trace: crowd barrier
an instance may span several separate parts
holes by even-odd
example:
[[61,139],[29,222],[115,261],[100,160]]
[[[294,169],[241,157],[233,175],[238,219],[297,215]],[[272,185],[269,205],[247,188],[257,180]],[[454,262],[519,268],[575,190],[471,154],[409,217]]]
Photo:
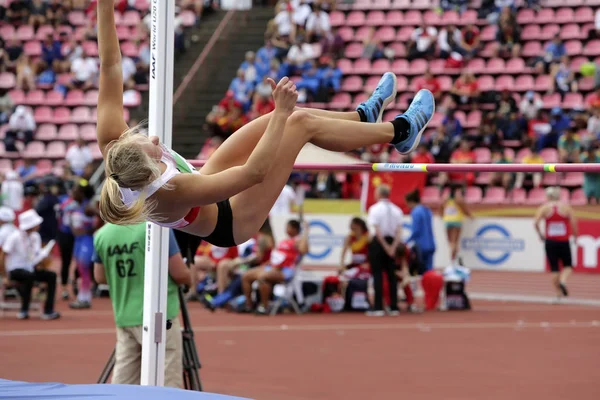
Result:
[[[532,218],[478,218],[464,221],[460,244],[460,254],[466,267],[477,270],[493,270],[543,272],[547,270],[543,243],[535,231]],[[344,240],[349,231],[349,224],[354,215],[327,214],[305,214],[304,216],[310,227],[309,235],[310,251],[303,261],[304,265],[320,267],[324,269],[335,268],[340,265]],[[582,219],[578,221],[579,235],[572,244],[575,271],[600,273],[600,220]],[[445,227],[441,218],[436,216],[434,220],[434,229],[437,250],[435,254],[434,265],[439,268],[450,265],[449,250]],[[293,216],[278,215],[271,218],[271,224],[276,240],[285,237],[285,222]],[[410,216],[405,216],[403,234],[405,239],[410,236],[411,228]]]

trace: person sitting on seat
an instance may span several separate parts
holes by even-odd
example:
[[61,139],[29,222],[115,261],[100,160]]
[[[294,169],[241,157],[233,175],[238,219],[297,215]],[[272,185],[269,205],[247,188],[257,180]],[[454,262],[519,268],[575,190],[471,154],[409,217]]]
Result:
[[275,250],[272,251],[269,263],[250,270],[243,275],[242,280],[242,287],[246,300],[246,306],[245,311],[249,312],[253,306],[251,295],[253,281],[259,281],[260,284],[259,289],[261,304],[256,308],[256,313],[262,315],[266,315],[272,291],[273,285],[291,281],[295,273],[295,268],[302,256],[308,253],[308,227],[305,223],[302,236],[300,236],[301,230],[300,223],[296,220],[291,220],[287,223],[286,232],[289,238],[279,242]]
[[204,274],[214,272],[218,270],[221,264],[230,262],[230,261],[238,257],[238,252],[237,247],[220,247],[207,243],[205,243],[199,247],[195,258],[195,262],[190,266],[191,284],[192,282],[191,289],[187,297],[187,301],[192,301],[199,300],[197,293],[198,293],[198,288],[199,276],[202,271]]

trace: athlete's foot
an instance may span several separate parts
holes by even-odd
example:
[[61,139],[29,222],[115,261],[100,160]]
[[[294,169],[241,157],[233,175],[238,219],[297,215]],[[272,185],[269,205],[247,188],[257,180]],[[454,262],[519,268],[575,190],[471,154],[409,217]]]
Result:
[[403,154],[407,154],[413,151],[419,145],[422,134],[435,113],[435,100],[433,94],[428,90],[422,88],[415,96],[412,102],[406,112],[396,117],[394,123],[397,133],[394,144],[396,150]]
[[562,283],[559,283],[559,287],[563,295],[566,297],[568,296],[568,291],[566,285],[566,284]]
[[368,100],[360,104],[356,109],[366,121],[364,122],[375,123],[381,123],[383,114],[386,107],[396,98],[397,83],[397,79],[394,73],[388,72],[383,75],[374,91]]

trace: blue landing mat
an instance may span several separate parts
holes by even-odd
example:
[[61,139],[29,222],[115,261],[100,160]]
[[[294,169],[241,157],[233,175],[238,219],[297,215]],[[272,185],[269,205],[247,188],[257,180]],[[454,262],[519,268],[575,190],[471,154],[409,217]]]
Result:
[[91,399],[132,400],[136,399],[151,400],[248,400],[243,398],[202,392],[189,391],[180,389],[161,387],[104,384],[70,385],[59,383],[30,383],[0,379],[0,400],[26,399],[31,400],[42,400],[46,399],[61,400],[86,400]]

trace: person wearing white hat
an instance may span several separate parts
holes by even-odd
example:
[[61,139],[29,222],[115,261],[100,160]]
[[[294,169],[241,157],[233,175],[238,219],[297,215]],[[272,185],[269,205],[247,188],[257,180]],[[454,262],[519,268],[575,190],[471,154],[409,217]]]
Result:
[[6,172],[5,176],[5,180],[2,184],[3,205],[8,207],[16,212],[21,211],[23,207],[24,193],[24,187],[23,183],[19,180],[19,176],[17,172],[11,170]]
[[41,237],[37,231],[43,219],[32,209],[19,214],[19,229],[10,234],[3,243],[0,255],[0,264],[5,266],[9,279],[18,283],[18,288],[21,298],[21,311],[17,314],[17,319],[29,319],[28,314],[32,290],[34,282],[42,282],[47,284],[47,294],[42,319],[47,320],[57,319],[61,316],[54,310],[54,305],[57,275],[53,272],[40,268],[37,258],[42,250]]
[[17,140],[21,140],[26,144],[32,141],[37,126],[32,111],[28,108],[22,105],[17,107],[15,111],[9,120],[9,128],[6,134],[9,137],[16,138]]
[[0,209],[0,252],[4,243],[10,234],[18,230],[14,223],[16,216],[14,210],[3,205]]

